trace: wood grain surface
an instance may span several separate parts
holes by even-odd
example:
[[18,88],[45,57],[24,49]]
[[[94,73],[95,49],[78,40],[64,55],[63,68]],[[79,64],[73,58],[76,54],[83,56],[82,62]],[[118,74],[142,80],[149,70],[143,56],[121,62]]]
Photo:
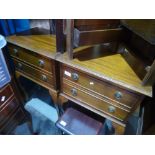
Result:
[[22,36],[18,36],[14,35],[12,36],[6,37],[6,39],[8,42],[19,46],[32,51],[41,55],[45,56],[49,58],[54,58],[54,57],[56,53],[56,39],[55,35],[36,35]]
[[102,47],[100,47],[97,45],[93,47],[91,46],[85,46],[77,48],[74,51],[74,59],[69,61],[68,56],[66,51],[64,54],[58,53],[56,53],[56,45],[55,36],[51,35],[34,35],[32,36],[11,36],[6,38],[8,42],[14,44],[32,51],[49,58],[54,59],[58,61],[86,72],[89,74],[93,75],[102,80],[106,80],[121,87],[128,89],[131,91],[139,93],[148,96],[152,97],[152,87],[150,86],[142,86],[142,81],[136,74],[130,66],[121,55],[114,52],[113,53],[109,53],[109,52],[106,48]]
[[69,60],[67,56],[67,52],[62,55],[60,54],[57,58],[58,61],[76,68],[93,75],[103,80],[106,80],[129,90],[135,92],[152,97],[152,87],[150,86],[142,86],[142,81],[136,74],[130,66],[125,60],[121,54],[114,53],[110,53],[105,49],[98,46],[90,47],[92,46],[82,46],[84,47],[76,48],[74,51],[74,58],[73,60]]

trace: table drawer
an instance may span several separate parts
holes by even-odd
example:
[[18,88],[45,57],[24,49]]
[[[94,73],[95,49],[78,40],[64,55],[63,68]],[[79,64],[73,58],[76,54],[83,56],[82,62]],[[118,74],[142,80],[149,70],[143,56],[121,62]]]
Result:
[[11,116],[10,118],[9,116],[9,120],[1,127],[0,128],[0,134],[6,135],[11,134],[11,135],[15,133],[12,133],[15,128],[25,119],[25,115],[23,110],[20,108],[19,108],[17,109],[16,110]]
[[94,96],[93,94],[82,89],[77,88],[72,86],[72,85],[65,83],[63,83],[63,87],[62,90],[64,94],[68,95],[68,96],[78,100],[79,101],[80,101],[106,114],[110,115],[110,116],[122,121],[126,119],[129,113],[129,111],[125,111],[124,109],[121,109],[114,105],[109,103],[110,102],[107,102],[98,97]]
[[12,95],[13,97],[13,91],[10,85],[5,86],[1,91],[0,89],[0,109],[11,97]]
[[32,67],[20,61],[14,59],[14,62],[16,69],[17,70],[21,72],[29,77],[30,77],[36,81],[43,84],[44,85],[48,86],[49,87],[53,88],[54,86],[53,78],[51,74],[47,74],[41,71],[39,71],[39,70]]
[[53,73],[52,64],[53,66],[53,61],[38,54],[34,52],[32,52],[23,48],[10,44],[8,45],[9,51],[11,56],[21,60],[35,66],[39,68],[47,71],[51,73]]
[[141,96],[133,93],[131,92],[114,85],[111,84],[107,82],[100,80],[97,79],[82,72],[80,72],[74,69],[63,66],[62,70],[62,74],[63,78],[65,78],[88,89],[92,91],[94,91],[104,96],[109,99],[119,103],[129,108],[132,108],[141,98]]
[[1,110],[0,108],[0,125],[4,124],[9,118],[12,113],[19,107],[19,105],[14,97],[10,102],[5,105]]

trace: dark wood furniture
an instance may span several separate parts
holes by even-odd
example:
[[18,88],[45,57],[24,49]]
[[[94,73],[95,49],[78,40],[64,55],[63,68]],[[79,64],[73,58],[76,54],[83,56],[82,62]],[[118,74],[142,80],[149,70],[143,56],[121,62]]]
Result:
[[[112,123],[115,129],[115,134],[123,134],[125,129],[126,123],[129,117],[139,106],[142,101],[144,97],[144,95],[133,90],[134,89],[129,89],[122,85],[119,85],[109,80],[104,79],[98,76],[99,75],[94,75],[87,70],[84,70],[84,67],[78,68],[77,65],[73,67],[71,62],[70,65],[64,63],[60,65],[61,69],[61,92],[59,95],[59,102],[61,106],[68,100],[70,100],[83,107],[90,110],[99,115],[112,121]],[[94,63],[91,64],[94,65]]]
[[56,22],[56,44],[57,52],[64,53],[64,52],[66,48],[66,37],[64,33],[64,20],[62,19],[57,19]]
[[[149,96],[152,97],[152,85],[142,86],[143,81],[138,74],[142,74],[142,69],[145,69],[141,57],[137,57],[135,50],[129,48],[126,41],[124,39],[125,32],[128,31],[124,28],[116,28],[120,30],[117,36],[113,33],[113,29],[111,29],[102,34],[103,37],[99,37],[96,43],[92,35],[88,35],[95,32],[89,31],[84,35],[83,29],[79,34],[75,32],[74,24],[75,20],[69,20],[67,24],[66,32],[67,38],[66,42],[68,55],[67,52],[60,56],[57,60],[61,62],[60,68],[61,86],[59,97],[59,102],[62,106],[68,99],[100,115],[112,121],[114,125],[115,130],[115,134],[123,134],[125,129],[126,124],[129,117],[139,108],[145,96]],[[82,45],[81,47],[77,47],[74,43],[76,43],[76,34],[78,37],[78,46]],[[81,40],[84,36],[84,40],[90,40],[89,43]],[[126,37],[130,39],[130,34],[126,33]],[[95,44],[99,43],[101,45],[88,45],[91,44]],[[106,39],[104,39],[104,35],[106,35]],[[136,66],[140,67],[136,69],[135,71]]]
[[13,82],[10,83],[6,85],[1,89],[0,90],[0,134],[13,134],[13,131],[15,128],[16,127],[26,119],[25,111],[23,109],[22,103],[19,99],[19,97],[16,90],[15,86]]
[[73,48],[76,47],[87,45],[99,44],[103,43],[107,43],[111,42],[118,41],[121,39],[122,35],[122,28],[119,27],[120,22],[118,21],[120,20],[108,20],[82,19],[84,20],[79,19],[75,20],[71,19],[69,19],[64,22],[64,30],[66,34],[66,48],[68,52],[69,58],[72,59],[74,58],[73,54]]
[[[144,19],[140,19],[142,20],[121,20],[122,25],[126,28],[125,31],[126,36],[124,36],[124,41],[129,48],[131,48],[124,53],[130,53],[131,51],[132,57],[127,54],[129,58],[127,60],[131,65],[133,69],[142,80],[142,84],[145,85],[154,85],[155,81],[155,52],[154,54],[155,48],[155,28],[154,30],[155,24],[155,20],[148,19],[150,20]],[[139,66],[137,70],[135,66]]]
[[[50,95],[51,95],[54,102],[55,103],[57,103],[58,89],[59,81],[58,83],[59,77],[58,79],[59,76],[57,72],[58,66],[58,62],[55,61],[56,49],[56,40],[55,35],[29,35],[21,36],[23,35],[18,36],[14,35],[7,38],[8,44],[8,49],[13,60],[15,67],[15,71],[17,79],[21,76],[25,77],[25,78],[29,79],[38,84],[49,90]],[[24,90],[24,88],[20,87]]]
[[103,126],[104,125],[100,122],[84,114],[79,111],[76,110],[72,108],[68,108],[65,112],[59,119],[56,124],[56,126],[66,133],[72,135],[95,135],[100,134],[101,130]]
[[[62,20],[59,26],[61,33],[57,29],[56,32],[57,36],[67,35],[67,52],[60,54],[64,47],[64,43],[60,49],[57,47],[58,53],[56,52],[56,45],[55,36],[51,35],[40,35],[18,36],[11,36],[7,38],[9,50],[15,64],[17,77],[19,76],[23,76],[39,84],[48,89],[55,103],[59,103],[61,109],[66,101],[70,100],[91,111],[111,121],[115,130],[115,134],[123,134],[129,117],[134,113],[139,113],[139,107],[146,95],[147,96],[152,97],[152,85],[142,85],[143,81],[137,73],[141,73],[143,66],[136,71],[134,70],[135,66],[139,66],[139,64],[143,64],[139,58],[135,57],[136,53],[135,50],[129,48],[126,44],[126,40],[120,43],[120,38],[122,41],[122,28],[119,27],[120,23],[117,21],[112,22],[110,26],[104,23],[98,24],[98,19],[95,26],[89,21],[86,22],[81,20],[80,24],[70,20],[69,27],[62,27]],[[75,30],[74,34],[78,34],[78,40],[82,40],[83,36],[94,33],[94,31],[97,35],[101,28],[103,33],[101,34],[111,34],[109,39],[104,42],[108,42],[114,37],[113,43],[107,43],[99,45],[89,45],[89,43],[94,44],[102,42],[104,38],[98,37],[97,42],[90,40],[90,42],[79,42],[78,46],[86,44],[88,46],[75,47],[73,40],[73,31]],[[62,40],[57,38],[58,39],[57,46],[60,46]],[[106,33],[102,28],[110,29]],[[130,33],[126,33],[128,38],[130,38]],[[78,30],[78,33],[74,27],[75,25]],[[71,55],[68,58],[68,51]],[[72,56],[71,51],[75,52]],[[85,27],[87,31],[83,31]],[[119,33],[115,32],[119,30]]]
[[74,59],[74,48],[82,46],[100,44],[107,43],[111,44],[112,51],[116,53],[120,53],[132,68],[142,81],[142,85],[153,85],[155,82],[155,71],[154,67],[155,61],[154,63],[155,56],[153,51],[155,50],[155,32],[154,30],[155,20],[66,20],[66,24],[64,26],[66,30],[66,48],[70,59]]
[[[12,72],[10,64],[8,58],[9,58],[8,55],[6,48],[4,47],[1,54],[0,66],[1,70],[0,74],[1,78],[0,79],[2,83],[0,84],[2,84],[0,88],[0,134],[14,134],[13,132],[16,127],[21,123],[24,121],[26,121],[26,114],[23,108],[23,99],[21,95],[14,77],[14,75]],[[4,84],[4,79],[6,79],[5,82]],[[3,58],[4,55],[4,60]]]

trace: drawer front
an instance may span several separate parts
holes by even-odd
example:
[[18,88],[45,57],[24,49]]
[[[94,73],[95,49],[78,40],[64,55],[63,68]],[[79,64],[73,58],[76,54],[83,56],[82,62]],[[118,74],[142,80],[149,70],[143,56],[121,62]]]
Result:
[[87,92],[83,90],[78,88],[78,89],[74,87],[69,84],[63,83],[63,93],[69,96],[70,97],[71,97],[78,100],[79,101],[80,101],[96,109],[97,110],[98,110],[111,116],[122,121],[125,120],[129,113],[129,112],[126,111],[117,107],[116,106],[109,103],[103,100],[102,99],[95,96],[89,92]]
[[17,70],[21,72],[30,77],[36,81],[42,83],[42,84],[52,88],[54,87],[54,84],[52,75],[48,74],[47,74],[32,67],[24,63],[14,59],[14,62],[16,69]]
[[25,119],[25,115],[22,109],[20,108],[19,107],[13,115],[11,115],[11,116],[5,125],[3,125],[0,129],[0,134],[8,134],[6,135],[10,134],[14,134],[12,133],[15,128],[21,123],[23,123],[21,122]]
[[0,125],[4,124],[9,118],[12,113],[17,109],[19,105],[15,98],[13,98],[10,102],[5,105],[0,111]]
[[126,90],[118,87],[111,84],[97,79],[87,75],[87,74],[82,73],[73,69],[63,66],[62,72],[63,78],[65,78],[82,86],[86,88],[96,92],[108,98],[109,99],[119,103],[129,108],[131,108],[141,99],[140,95],[137,95]]
[[11,45],[8,46],[9,49],[10,55],[23,61],[33,65],[39,68],[47,71],[51,73],[52,75],[53,71],[52,67],[53,65],[53,61],[40,55],[33,52],[17,46]]
[[8,85],[1,90],[0,91],[0,109],[11,97],[12,95],[13,97],[13,91],[10,85]]

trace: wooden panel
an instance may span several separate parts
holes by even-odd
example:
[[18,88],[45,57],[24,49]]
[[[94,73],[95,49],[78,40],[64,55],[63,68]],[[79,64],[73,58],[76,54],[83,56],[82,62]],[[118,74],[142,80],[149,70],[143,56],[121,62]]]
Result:
[[53,78],[52,75],[44,73],[45,72],[41,72],[41,71],[34,68],[30,66],[29,66],[22,62],[14,59],[14,63],[16,68],[16,70],[20,71],[20,72],[25,74],[37,81],[51,88],[55,87],[54,86]]
[[[144,85],[151,85],[153,86],[155,82],[154,63],[155,55],[154,50],[155,52],[155,29],[154,31],[155,20],[149,20],[143,19],[141,20],[122,20],[123,25],[126,27],[126,32],[127,36],[124,40],[134,51],[142,60],[142,61],[146,63],[146,64],[141,70],[141,72],[145,72],[144,73],[141,79],[143,80],[142,83]],[[137,68],[141,68],[141,66],[137,65],[138,66]],[[135,66],[134,70],[136,70],[136,68]],[[145,71],[146,67],[148,69]]]
[[135,33],[134,33],[130,30],[129,30],[126,28],[124,28],[124,33],[126,34],[124,38],[124,43],[125,43],[133,50],[134,50],[135,53],[139,55],[138,56],[143,58],[144,61],[148,61],[147,60],[152,63],[155,58],[155,52],[154,54],[155,46],[155,45],[153,45],[148,42],[141,37]]
[[67,31],[66,40],[66,45],[69,59],[73,59],[73,41],[74,35],[73,37],[74,25],[74,20],[68,19],[66,22],[66,33]]
[[[142,97],[139,95],[137,95],[133,93],[121,88],[104,81],[98,80],[97,79],[93,77],[78,71],[74,69],[69,68],[65,66],[63,66],[63,68],[62,72],[63,78],[65,78],[72,81],[77,84],[81,85],[81,86],[86,88],[90,90],[90,91],[94,91],[96,94],[96,92],[104,96],[104,97],[117,102],[124,105],[126,107],[131,108],[135,106],[140,99]],[[78,76],[78,80],[74,80],[72,76],[73,74],[77,74]],[[121,98],[117,98],[116,95],[119,93],[121,93]],[[65,75],[66,71],[68,74],[69,72],[71,76],[68,76],[66,73]]]
[[75,28],[79,28],[77,29],[86,31],[90,30],[99,30],[109,28],[117,28],[119,26],[120,22],[120,20],[116,19],[78,19],[74,20],[74,22]]
[[1,128],[0,129],[0,134],[12,134],[12,132],[15,128],[18,124],[19,126],[19,123],[23,121],[25,117],[25,115],[22,109],[20,107],[10,118],[8,122]]
[[151,44],[154,44],[155,46],[155,20],[153,19],[124,19],[126,20],[121,20],[121,23],[129,29],[131,30],[142,38],[147,41]]
[[124,44],[120,44],[118,50],[117,54],[118,53],[122,54],[121,55],[130,66],[139,78],[142,80],[147,72],[147,69],[145,68],[149,67],[149,63],[145,60],[147,59],[142,59],[142,57],[136,54],[135,51],[134,49],[134,51],[129,48],[129,47]]
[[118,29],[109,29],[101,30],[85,31],[79,31],[78,29],[74,29],[74,46],[79,47],[77,46],[91,45],[96,44],[107,43],[116,41],[120,41],[122,36],[122,29],[120,28],[116,28]]
[[[103,100],[101,99],[103,98],[98,98],[92,94],[82,90],[83,89],[77,89],[77,88],[65,83],[63,83],[63,88],[62,88],[63,93],[67,95],[84,103],[104,113],[110,115],[110,116],[122,121],[125,120],[129,113],[129,112],[126,111],[115,106],[116,105],[111,105],[111,104]],[[73,88],[76,92],[75,96],[72,92]]]
[[66,39],[64,34],[63,31],[63,20],[61,19],[57,19],[56,22],[56,42],[57,52],[59,52],[63,53],[65,50],[66,43],[65,40],[66,42],[65,38]]
[[1,129],[1,125],[4,125],[2,124],[6,122],[9,121],[10,117],[11,114],[16,111],[16,110],[19,106],[19,105],[15,98],[14,98],[6,104],[1,110],[0,108],[0,127]]
[[[91,91],[91,90],[84,87],[82,87],[82,86],[67,80],[68,79],[64,79],[63,82],[64,83],[66,83],[73,87],[74,87],[81,90],[81,88],[84,92],[88,92],[88,94],[92,94],[95,98],[100,98],[105,101],[113,105],[118,107],[119,108],[129,112],[132,108],[129,107],[124,104],[119,103],[121,102],[116,102],[113,100],[105,96],[95,92],[96,91]],[[135,104],[135,107],[137,104],[139,103]]]
[[10,85],[5,86],[1,91],[0,89],[0,110],[4,104],[8,102],[8,101],[13,95],[14,94],[12,89]]
[[52,60],[46,58],[40,55],[39,55],[36,53],[25,49],[11,44],[9,44],[8,48],[11,55],[12,56],[29,64],[31,64],[40,69],[50,72],[52,74],[53,72],[52,67],[53,63],[52,65]]
[[[69,134],[74,135],[97,135],[101,131],[103,124],[100,122],[92,118],[81,112],[77,110],[72,108],[68,108],[58,121],[57,120],[56,126],[62,130],[63,131]],[[62,121],[66,122],[66,125],[61,124]]]

